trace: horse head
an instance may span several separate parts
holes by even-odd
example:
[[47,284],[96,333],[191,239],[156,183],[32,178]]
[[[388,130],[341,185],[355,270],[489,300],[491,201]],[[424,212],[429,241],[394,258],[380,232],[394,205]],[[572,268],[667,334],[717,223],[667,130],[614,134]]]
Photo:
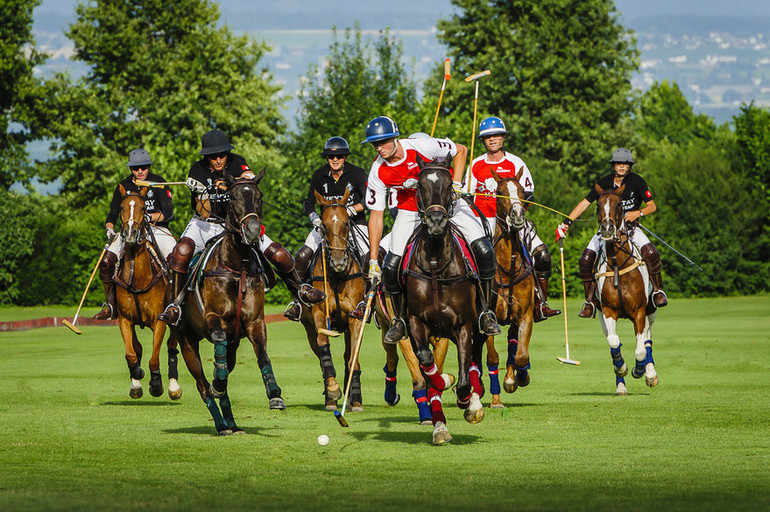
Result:
[[326,256],[331,269],[337,273],[345,272],[349,263],[348,238],[349,234],[349,216],[346,209],[346,205],[351,193],[351,189],[347,188],[342,198],[327,199],[314,190],[316,200],[322,207],[321,217],[324,238],[329,251]]
[[122,198],[120,206],[121,224],[121,236],[124,240],[126,244],[134,245],[140,242],[142,238],[142,233],[145,225],[146,205],[145,199],[147,192],[147,187],[141,187],[139,193],[126,191],[122,184],[118,187]]
[[524,189],[520,182],[523,172],[523,166],[513,178],[503,178],[493,169],[491,169],[493,177],[497,183],[497,200],[496,198],[498,223],[502,222],[507,227],[508,231],[518,231],[524,227],[526,222],[525,214],[526,210],[522,202],[524,195]]
[[418,177],[417,193],[420,219],[427,229],[428,234],[433,237],[444,236],[447,232],[453,201],[453,178],[450,170],[451,154],[443,158],[438,158],[430,162],[417,161],[420,171]]
[[228,192],[230,200],[226,224],[227,230],[239,232],[243,243],[253,246],[258,246],[262,232],[262,207],[263,195],[258,186],[259,181],[265,176],[266,167],[254,178],[235,179],[227,173],[225,176],[228,182]]
[[623,216],[621,196],[625,188],[625,183],[616,189],[603,190],[597,183],[594,188],[599,195],[597,202],[597,213],[601,238],[606,241],[613,240],[617,235],[623,223]]

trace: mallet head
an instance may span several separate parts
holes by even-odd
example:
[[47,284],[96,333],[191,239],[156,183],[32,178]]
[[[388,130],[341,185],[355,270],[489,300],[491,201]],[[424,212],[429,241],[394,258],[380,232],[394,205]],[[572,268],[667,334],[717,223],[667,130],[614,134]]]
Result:
[[481,78],[485,76],[491,75],[491,70],[487,69],[487,70],[471,75],[465,78],[465,82],[469,82],[480,79]]

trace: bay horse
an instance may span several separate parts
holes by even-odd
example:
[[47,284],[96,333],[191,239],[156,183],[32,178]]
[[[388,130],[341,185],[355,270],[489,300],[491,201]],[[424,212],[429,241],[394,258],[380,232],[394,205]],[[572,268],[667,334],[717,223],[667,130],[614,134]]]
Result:
[[[492,168],[492,174],[497,183],[496,216],[496,226],[493,241],[497,263],[497,268],[490,306],[495,312],[499,324],[508,325],[506,374],[503,385],[506,392],[513,393],[519,387],[527,386],[530,381],[529,371],[530,367],[529,346],[532,333],[534,314],[534,289],[535,283],[532,267],[525,257],[525,246],[519,232],[526,224],[525,208],[522,202],[525,190],[519,181],[523,173],[523,168],[513,178],[503,178]],[[487,364],[490,372],[497,371],[499,357],[494,345],[494,337],[486,337],[487,355]],[[491,387],[492,401],[491,408],[501,407],[499,384],[493,378]]]
[[633,324],[636,340],[635,358],[637,362],[631,372],[634,378],[645,377],[646,385],[654,388],[659,382],[652,355],[651,328],[658,310],[649,299],[650,282],[649,274],[639,251],[631,241],[628,230],[633,228],[625,224],[621,199],[625,184],[616,189],[603,190],[596,184],[599,233],[604,242],[598,261],[596,276],[601,312],[600,321],[609,345],[616,378],[616,395],[628,395],[624,377],[629,372],[621,354],[621,344],[616,328],[618,318],[629,318]]
[[434,444],[442,444],[451,440],[440,400],[440,393],[451,385],[449,380],[438,372],[429,343],[430,338],[449,338],[456,344],[458,355],[458,376],[456,390],[458,408],[464,409],[464,418],[472,424],[483,420],[484,412],[479,397],[483,392],[478,378],[472,383],[468,373],[473,358],[478,362],[483,344],[473,347],[473,333],[478,313],[476,305],[477,277],[467,266],[462,247],[465,242],[453,230],[450,221],[453,202],[452,176],[449,168],[450,158],[425,163],[418,162],[420,169],[417,188],[418,209],[421,222],[413,238],[413,244],[404,257],[404,281],[407,324],[415,354],[429,383],[428,396],[431,406]]
[[359,361],[351,370],[350,359],[352,354],[351,339],[356,339],[365,323],[349,315],[365,294],[366,284],[356,249],[349,242],[349,217],[346,206],[351,190],[347,189],[342,198],[328,199],[315,191],[315,198],[322,208],[321,217],[323,237],[320,253],[312,267],[313,285],[326,293],[325,301],[303,310],[300,320],[305,329],[310,347],[319,359],[324,383],[325,407],[327,411],[337,410],[337,401],[343,396],[343,390],[337,381],[331,351],[329,336],[321,331],[328,330],[327,319],[331,319],[330,328],[343,333],[345,342],[344,358],[346,371],[343,385],[347,383],[352,370],[352,378],[349,402],[351,412],[363,411],[360,377],[361,371]]
[[[131,380],[130,397],[136,399],[144,396],[141,381],[145,373],[141,366],[143,350],[136,333],[136,326],[150,327],[153,332],[153,347],[149,362],[150,378],[149,389],[152,396],[157,397],[163,394],[159,356],[167,324],[157,320],[157,315],[163,311],[165,290],[167,285],[166,262],[152,241],[151,229],[145,217],[147,187],[140,187],[140,193],[128,193],[121,184],[119,190],[122,197],[120,206],[121,228],[119,235],[124,240],[124,250],[116,271],[116,302],[119,327],[124,344],[126,360]],[[173,400],[178,400],[183,392],[178,384],[177,355],[177,338],[172,331],[167,342],[168,351],[169,397]]]
[[[195,297],[185,309],[179,326],[171,328],[178,331],[185,363],[196,382],[197,388],[213,419],[218,435],[244,434],[235,422],[227,389],[228,376],[235,368],[237,351],[242,337],[247,336],[253,345],[271,409],[284,409],[285,405],[274,375],[270,358],[267,353],[267,335],[264,314],[266,260],[256,252],[262,233],[262,193],[257,185],[266,173],[264,168],[255,178],[235,180],[227,174],[229,201],[224,233],[211,244],[210,251],[205,251],[195,271],[190,273],[195,283],[193,290]],[[200,342],[204,337],[214,344],[214,378],[211,385],[204,375],[200,354]]]

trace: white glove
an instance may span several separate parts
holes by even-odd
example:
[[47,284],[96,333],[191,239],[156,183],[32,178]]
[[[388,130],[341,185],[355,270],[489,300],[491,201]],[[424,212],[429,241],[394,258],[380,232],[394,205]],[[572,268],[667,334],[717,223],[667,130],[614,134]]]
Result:
[[358,213],[355,209],[354,205],[350,205],[346,207],[347,212],[350,218],[351,217],[352,217],[358,214]]
[[311,222],[315,228],[320,229],[321,229],[322,225],[322,222],[320,218],[316,212],[312,212],[309,216]]
[[490,177],[491,178],[487,178],[484,182],[484,185],[487,191],[492,192],[496,191],[497,187],[497,182],[494,178]]
[[377,260],[373,259],[369,261],[369,272],[368,276],[373,286],[374,286],[380,282],[382,274],[382,272]]
[[107,241],[111,242],[115,239],[116,233],[113,228],[106,228],[106,232],[105,233]]
[[413,189],[417,187],[418,181],[416,178],[409,178],[403,182],[402,187],[405,189]]
[[192,192],[196,193],[201,194],[206,192],[206,186],[202,183],[194,178],[188,177],[185,183]]

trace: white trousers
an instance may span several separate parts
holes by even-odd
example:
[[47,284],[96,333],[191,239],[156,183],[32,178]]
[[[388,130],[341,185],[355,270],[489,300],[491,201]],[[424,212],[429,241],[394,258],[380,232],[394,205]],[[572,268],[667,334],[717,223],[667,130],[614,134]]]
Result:
[[[167,259],[171,253],[176,243],[175,239],[167,228],[161,227],[151,226],[152,231],[159,248],[161,252],[161,256]],[[121,236],[117,235],[107,250],[119,257],[122,254],[125,244]]]
[[[188,224],[181,237],[187,237],[193,240],[195,244],[195,253],[202,251],[207,242],[216,236],[224,232],[224,225],[217,223],[210,223],[197,218],[193,217]],[[274,242],[265,234],[260,238],[259,249],[263,252]]]
[[[369,243],[368,230],[366,225],[357,225],[358,229],[354,228],[350,230],[348,240],[356,249],[358,253],[363,259],[368,260],[369,250]],[[308,235],[305,241],[304,245],[309,247],[314,253],[324,239],[317,229],[313,229]]]
[[[632,231],[631,242],[639,249],[650,242],[649,238],[644,233],[641,228],[634,228]],[[601,234],[597,231],[588,244],[587,248],[598,253],[602,247],[604,242],[601,238]]]
[[[518,231],[521,239],[522,240],[528,241],[527,249],[530,255],[533,255],[534,249],[543,244],[543,242],[537,234],[532,225],[527,222],[524,227]],[[490,231],[494,237],[496,226],[496,217],[486,217],[488,223],[490,228]]]

